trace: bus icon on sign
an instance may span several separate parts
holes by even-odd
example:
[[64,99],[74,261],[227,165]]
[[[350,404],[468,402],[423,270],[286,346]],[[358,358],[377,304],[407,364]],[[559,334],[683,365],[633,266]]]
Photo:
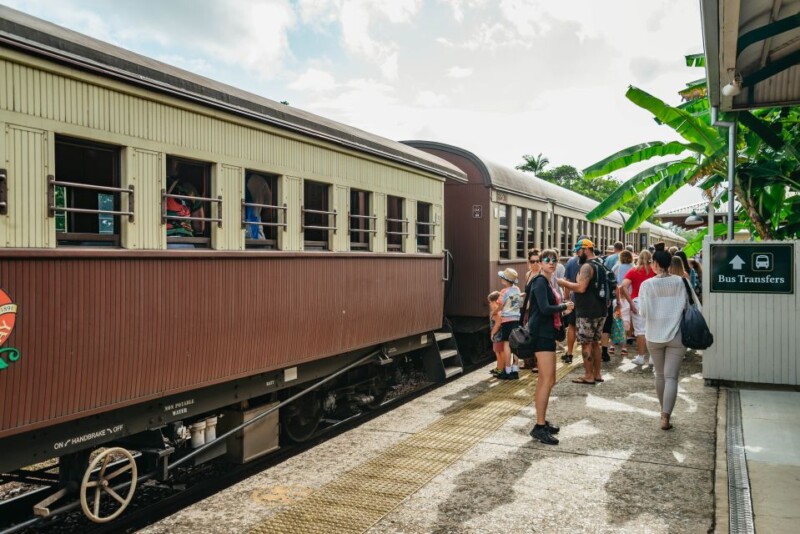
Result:
[[772,271],[772,253],[763,253],[761,254],[753,254],[753,270],[762,271]]

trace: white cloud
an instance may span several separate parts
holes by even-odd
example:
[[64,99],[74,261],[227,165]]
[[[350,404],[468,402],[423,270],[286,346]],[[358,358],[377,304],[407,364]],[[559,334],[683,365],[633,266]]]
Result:
[[425,90],[420,92],[417,97],[416,102],[419,105],[425,108],[436,108],[446,106],[449,102],[449,98],[445,95],[436,93],[432,91]]
[[473,73],[473,68],[467,67],[454,66],[447,70],[447,76],[451,78],[460,79],[470,77]]
[[288,85],[288,88],[297,91],[326,92],[330,92],[336,88],[336,82],[334,76],[329,72],[314,68],[309,68],[293,82]]

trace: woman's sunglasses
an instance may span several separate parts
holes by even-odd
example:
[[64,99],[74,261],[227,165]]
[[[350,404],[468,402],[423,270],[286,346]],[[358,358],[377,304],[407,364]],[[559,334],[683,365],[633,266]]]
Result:
[[554,263],[552,264],[557,263],[557,260],[555,258],[547,257],[542,259],[541,258],[541,262],[547,264]]

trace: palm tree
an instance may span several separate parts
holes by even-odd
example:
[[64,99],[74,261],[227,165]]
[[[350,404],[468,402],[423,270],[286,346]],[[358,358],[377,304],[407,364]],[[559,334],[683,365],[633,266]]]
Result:
[[549,163],[550,163],[548,158],[539,153],[536,157],[527,154],[523,155],[524,163],[515,167],[516,169],[525,172],[530,172],[536,175],[540,174]]

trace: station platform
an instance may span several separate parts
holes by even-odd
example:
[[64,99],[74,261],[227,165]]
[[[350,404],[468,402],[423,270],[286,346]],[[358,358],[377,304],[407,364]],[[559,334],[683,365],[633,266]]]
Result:
[[[536,374],[523,369],[519,381],[498,381],[487,374],[492,365],[451,382],[426,395],[315,447],[143,530],[148,533],[244,532],[257,533],[308,533],[615,532],[728,532],[728,481],[719,464],[725,464],[725,434],[727,390],[704,386],[699,355],[689,354],[681,367],[679,396],[673,416],[674,429],[666,432],[659,429],[659,411],[651,366],[638,367],[619,355],[603,366],[605,382],[590,386],[570,382],[580,374],[579,363],[559,367],[547,418],[561,427],[559,446],[546,446],[528,436],[534,421],[533,396]],[[793,510],[800,488],[788,474],[781,497]],[[745,426],[758,437],[767,423],[758,427],[746,421],[760,411],[744,408]],[[782,397],[779,403],[798,421],[795,398]],[[790,523],[776,519],[766,531],[779,532]],[[763,458],[764,463],[794,461],[786,456]],[[757,405],[759,400],[744,392],[741,403]],[[757,502],[762,489],[753,484],[753,502]],[[797,442],[783,441],[793,449],[796,458]]]

